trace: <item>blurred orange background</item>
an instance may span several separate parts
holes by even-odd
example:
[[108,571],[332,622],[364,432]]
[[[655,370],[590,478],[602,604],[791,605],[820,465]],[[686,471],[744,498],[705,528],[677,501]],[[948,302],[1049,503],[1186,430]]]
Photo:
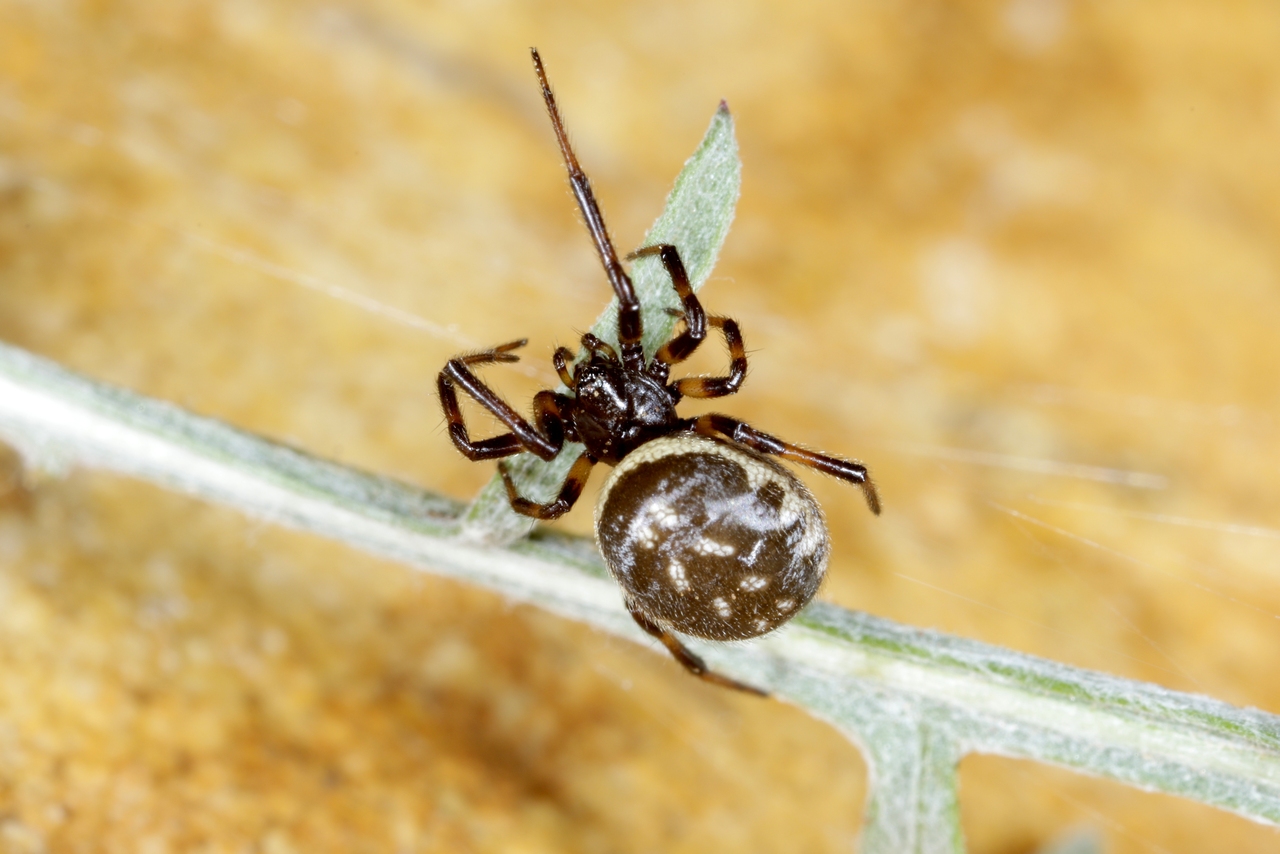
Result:
[[[487,374],[515,402],[551,381],[550,352],[588,327],[610,295],[566,186],[526,53],[538,45],[619,247],[635,247],[722,97],[734,111],[745,170],[738,216],[703,302],[741,321],[752,361],[747,387],[717,407],[785,437],[868,462],[887,509],[872,519],[855,489],[809,477],[833,524],[834,556],[824,597],[842,605],[1080,665],[1280,713],[1280,436],[1280,336],[1280,6],[1261,0],[1205,4],[1034,0],[573,3],[1,1],[0,4],[0,337],[78,370],[316,452],[465,500],[493,474],[452,450],[433,391],[434,374],[453,352],[529,335],[525,366]],[[859,828],[866,770],[852,745],[797,710],[703,686],[662,655],[480,592],[121,478],[77,470],[63,480],[23,470],[11,454],[0,470],[0,841],[10,851],[851,851]],[[1021,762],[975,757],[963,763],[961,804],[970,851],[1016,854],[1092,827],[1112,852],[1275,851],[1277,832],[1207,808]],[[589,533],[593,491],[560,527]],[[691,369],[717,371],[724,356],[709,347]]]

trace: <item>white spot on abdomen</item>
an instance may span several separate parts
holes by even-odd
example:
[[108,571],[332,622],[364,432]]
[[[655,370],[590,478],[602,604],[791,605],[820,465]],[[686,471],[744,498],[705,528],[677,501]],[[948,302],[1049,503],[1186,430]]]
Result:
[[690,587],[685,568],[681,563],[673,561],[668,564],[668,574],[677,592],[682,593],[686,592]]
[[695,549],[699,554],[722,556],[726,557],[735,554],[736,550],[733,546],[715,541],[703,536],[696,545]]
[[681,517],[670,504],[654,502],[651,506],[651,511],[653,522],[660,527],[668,529],[672,529],[678,527],[681,523]]

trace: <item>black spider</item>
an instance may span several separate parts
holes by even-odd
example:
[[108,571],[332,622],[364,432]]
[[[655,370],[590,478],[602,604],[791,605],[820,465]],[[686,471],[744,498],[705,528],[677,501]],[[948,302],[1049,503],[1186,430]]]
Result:
[[[618,334],[621,354],[591,333],[581,338],[588,358],[570,367],[575,354],[560,346],[552,361],[569,394],[543,390],[534,396],[532,424],[473,374],[473,366],[519,359],[511,352],[527,343],[524,339],[450,360],[438,376],[438,390],[454,444],[470,460],[502,458],[528,451],[547,461],[557,457],[567,439],[585,445],[555,500],[542,504],[520,496],[504,463],[498,464],[513,510],[544,521],[557,518],[573,507],[597,461],[615,466],[596,503],[596,540],[635,620],[693,674],[715,683],[760,694],[757,689],[712,672],[673,635],[674,631],[714,640],[738,640],[761,635],[785,623],[815,595],[824,574],[830,544],[821,510],[805,486],[774,458],[798,463],[861,486],[872,512],[879,514],[877,493],[864,465],[795,446],[721,413],[681,419],[675,406],[683,397],[716,398],[737,392],[748,369],[742,337],[735,320],[704,314],[675,245],[645,246],[626,257],[659,256],[681,301],[684,330],[664,344],[647,363],[642,349],[640,303],[615,251],[589,184],[569,143],[537,49],[531,55],[576,198],[619,303]],[[708,327],[722,331],[732,362],[728,376],[682,378],[668,383],[670,367],[687,359],[706,338]],[[469,438],[455,390],[461,388],[511,430],[481,441]]]

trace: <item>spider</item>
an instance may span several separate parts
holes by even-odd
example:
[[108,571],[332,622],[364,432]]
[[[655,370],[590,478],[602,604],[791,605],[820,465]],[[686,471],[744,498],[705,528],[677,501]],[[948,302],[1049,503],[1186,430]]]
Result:
[[[580,339],[587,357],[575,365],[573,351],[557,347],[552,362],[568,393],[544,390],[533,396],[533,420],[526,420],[474,374],[479,365],[516,362],[523,339],[451,359],[438,376],[438,391],[453,444],[471,461],[504,458],[526,451],[548,461],[558,456],[567,441],[582,442],[586,451],[574,462],[555,500],[542,504],[520,495],[504,461],[498,465],[513,510],[539,520],[555,520],[575,505],[594,465],[604,462],[615,467],[598,496],[595,521],[596,541],[635,621],[691,673],[711,683],[759,694],[761,690],[714,672],[678,639],[676,632],[717,641],[742,640],[767,633],[785,623],[816,594],[825,573],[830,543],[822,511],[806,487],[776,459],[797,463],[860,486],[873,514],[881,512],[876,490],[863,464],[801,448],[721,413],[681,419],[675,408],[682,398],[718,398],[738,392],[748,367],[739,325],[731,318],[707,315],[692,288],[677,247],[667,244],[646,246],[629,254],[626,260],[655,255],[663,265],[684,308],[672,311],[684,324],[647,362],[641,344],[641,308],[631,280],[619,261],[588,180],[571,147],[538,51],[532,48],[533,63],[574,194],[619,305],[616,349],[589,332]],[[727,376],[669,379],[671,368],[689,357],[707,337],[709,327],[723,335],[732,361]],[[510,430],[492,438],[471,440],[458,401],[459,387]]]

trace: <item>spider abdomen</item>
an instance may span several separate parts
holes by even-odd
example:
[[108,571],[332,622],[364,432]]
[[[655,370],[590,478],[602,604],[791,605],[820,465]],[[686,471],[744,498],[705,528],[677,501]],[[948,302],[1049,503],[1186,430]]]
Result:
[[603,486],[596,507],[596,539],[609,568],[632,605],[658,623],[679,632],[713,640],[740,640],[764,634],[785,623],[816,594],[825,573],[830,541],[821,509],[805,486],[777,462],[742,446],[685,433],[650,440],[625,457]]

